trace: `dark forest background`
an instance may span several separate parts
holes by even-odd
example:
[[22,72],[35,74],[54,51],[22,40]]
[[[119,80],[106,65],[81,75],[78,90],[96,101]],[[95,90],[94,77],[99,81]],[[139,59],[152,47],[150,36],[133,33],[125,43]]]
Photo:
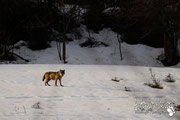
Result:
[[[162,59],[162,63],[166,66],[176,65],[179,61],[178,50],[178,40],[180,36],[180,0],[0,0],[0,60],[12,60],[18,57],[28,62],[28,61],[13,52],[14,48],[18,46],[13,45],[20,40],[26,40],[29,48],[33,50],[37,50],[44,49],[49,47],[49,42],[54,37],[56,38],[58,49],[60,59],[66,63],[66,42],[71,40],[66,35],[67,33],[71,33],[76,35],[77,37],[81,37],[80,32],[77,31],[81,24],[82,24],[87,26],[87,30],[92,30],[97,33],[104,28],[110,28],[118,34],[120,34],[122,41],[126,42],[130,44],[143,44],[154,47],[159,47],[164,48],[164,59]],[[105,14],[104,12],[107,8],[112,10],[109,14]],[[68,12],[65,12],[67,8],[65,5],[71,5]],[[87,10],[81,15],[82,9]],[[57,34],[54,34],[54,30],[58,32]]]

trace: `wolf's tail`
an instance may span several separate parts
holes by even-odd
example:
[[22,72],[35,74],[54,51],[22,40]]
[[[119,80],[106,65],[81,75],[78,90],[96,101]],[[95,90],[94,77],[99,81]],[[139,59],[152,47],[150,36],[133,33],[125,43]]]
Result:
[[43,82],[45,78],[45,74],[42,79]]

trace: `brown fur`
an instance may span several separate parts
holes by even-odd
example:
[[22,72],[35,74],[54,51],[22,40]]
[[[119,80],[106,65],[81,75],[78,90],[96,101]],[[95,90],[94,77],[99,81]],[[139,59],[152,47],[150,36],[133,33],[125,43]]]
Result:
[[51,86],[47,83],[51,80],[55,80],[55,86],[57,86],[57,80],[59,80],[60,86],[64,87],[63,86],[61,82],[61,80],[64,74],[65,74],[65,70],[59,70],[61,71],[53,72],[46,72],[43,77],[42,81],[44,81],[45,78],[45,87],[46,85]]

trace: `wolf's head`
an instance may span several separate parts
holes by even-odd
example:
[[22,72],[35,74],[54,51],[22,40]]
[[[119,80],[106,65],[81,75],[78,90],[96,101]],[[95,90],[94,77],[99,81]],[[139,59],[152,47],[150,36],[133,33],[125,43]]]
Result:
[[60,74],[61,72],[62,76],[65,74],[65,70],[61,70],[60,68]]

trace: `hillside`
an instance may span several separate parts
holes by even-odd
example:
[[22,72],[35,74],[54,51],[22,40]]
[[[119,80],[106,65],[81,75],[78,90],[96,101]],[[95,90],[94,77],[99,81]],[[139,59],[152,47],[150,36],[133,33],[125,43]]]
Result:
[[[73,64],[78,65],[76,64],[97,65],[125,65],[142,66],[163,67],[163,64],[158,60],[157,59],[159,55],[163,54],[163,49],[161,48],[155,48],[144,45],[136,44],[138,45],[132,45],[126,44],[124,41],[122,44],[122,48],[123,60],[120,60],[119,52],[119,48],[117,38],[117,34],[113,32],[109,29],[104,29],[98,33],[91,33],[91,36],[97,41],[101,41],[109,45],[108,47],[100,46],[91,48],[87,47],[80,47],[79,44],[82,43],[87,40],[88,34],[84,27],[81,32],[82,34],[82,38],[78,40],[76,40],[70,35],[69,37],[75,40],[72,42],[68,42],[67,45],[67,59],[68,63],[66,64]],[[46,49],[42,50],[33,51],[26,47],[26,43],[24,41],[20,41],[15,45],[20,45],[23,43],[25,44],[19,48],[14,50],[15,53],[29,60],[30,60],[29,64],[63,64],[63,62],[59,60],[57,49],[57,46],[55,40],[50,43],[51,47]],[[9,63],[24,63],[24,61],[23,61],[19,59],[19,60],[11,62]],[[176,65],[177,67],[180,65]]]

